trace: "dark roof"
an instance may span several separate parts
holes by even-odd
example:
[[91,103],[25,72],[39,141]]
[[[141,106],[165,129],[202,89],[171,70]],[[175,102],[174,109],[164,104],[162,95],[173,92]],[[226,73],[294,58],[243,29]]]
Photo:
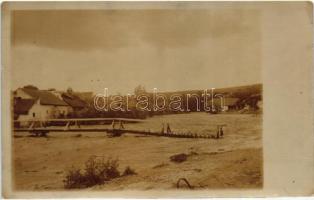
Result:
[[62,96],[64,102],[65,102],[72,107],[77,108],[83,108],[87,106],[87,103],[83,100],[81,99],[77,96],[72,94],[64,93],[60,96]]
[[230,98],[225,98],[224,101],[224,105],[226,106],[230,106],[235,105],[239,102],[239,98],[232,98],[228,97]]
[[33,99],[25,99],[15,98],[14,101],[14,113],[17,114],[28,114],[28,112],[35,103],[37,101]]
[[252,95],[246,98],[242,99],[241,103],[244,104],[249,103],[253,101],[253,102],[257,101],[262,100],[262,95],[260,94],[252,94]]
[[50,92],[45,90],[40,90],[29,88],[22,88],[23,91],[28,94],[35,99],[40,99],[40,104],[45,105],[50,105],[63,106],[67,106],[68,104],[63,101],[56,96]]
[[249,97],[252,98],[254,98],[258,100],[262,100],[262,95],[260,94],[253,94]]
[[94,94],[92,93],[94,92],[74,92],[74,95],[78,97],[83,100],[88,101],[93,101]]

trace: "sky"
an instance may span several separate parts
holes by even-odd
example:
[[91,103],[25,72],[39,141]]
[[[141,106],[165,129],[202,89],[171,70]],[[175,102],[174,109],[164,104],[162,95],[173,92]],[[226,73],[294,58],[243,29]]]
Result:
[[26,10],[14,11],[12,15],[12,86],[16,88],[31,84],[41,89],[54,88],[60,90],[66,90],[69,86],[75,91],[91,91],[98,93],[108,88],[110,94],[121,94],[132,93],[136,86],[143,85],[148,92],[156,88],[160,91],[171,91],[214,88],[247,85],[261,82],[261,39],[259,17],[258,13],[247,9],[208,9],[188,10],[190,9],[146,10]]

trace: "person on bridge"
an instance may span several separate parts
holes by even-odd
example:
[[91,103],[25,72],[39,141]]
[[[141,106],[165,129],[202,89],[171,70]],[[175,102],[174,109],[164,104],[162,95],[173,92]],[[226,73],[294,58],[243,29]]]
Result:
[[171,131],[169,123],[167,123],[167,133],[172,133],[172,131]]

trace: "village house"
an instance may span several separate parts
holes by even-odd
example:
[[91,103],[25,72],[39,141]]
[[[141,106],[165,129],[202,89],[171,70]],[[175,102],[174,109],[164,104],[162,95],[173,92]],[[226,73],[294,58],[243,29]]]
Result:
[[227,97],[223,99],[223,106],[224,110],[223,108],[224,111],[233,110],[237,110],[238,108],[237,102],[238,103],[240,99],[238,98],[231,97]]
[[74,117],[80,116],[84,115],[87,111],[89,107],[89,104],[78,96],[76,93],[75,94],[71,88],[70,87],[67,91],[62,93],[61,96],[62,100],[68,104],[70,106],[71,106],[73,112],[70,114]]
[[68,115],[68,113],[72,112],[72,108],[65,102],[57,97],[49,91],[45,90],[40,90],[33,86],[25,86],[24,88],[19,88],[15,91],[13,95],[14,101],[14,118],[20,120],[42,119],[41,120],[47,119],[64,117]]
[[51,88],[47,90],[63,101],[73,108],[72,109],[73,113],[77,113],[87,109],[91,104],[89,103],[92,102],[93,104],[93,93],[91,92],[72,92],[74,91],[70,88],[68,88],[66,92],[62,91],[59,91],[55,90],[57,89]]
[[93,106],[94,102],[94,96],[93,92],[74,92],[74,96],[75,95],[86,103],[86,105],[90,107],[91,106]]
[[[238,102],[241,100],[238,98],[232,97],[228,97],[223,96],[219,97],[215,97],[213,100],[213,105],[216,110],[221,111],[228,111],[237,110],[238,108]],[[212,103],[212,99],[208,99],[208,104],[211,105]]]

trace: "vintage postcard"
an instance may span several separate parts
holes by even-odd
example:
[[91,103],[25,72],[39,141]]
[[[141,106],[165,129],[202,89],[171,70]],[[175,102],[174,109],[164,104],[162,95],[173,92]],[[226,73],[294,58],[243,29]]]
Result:
[[313,111],[312,81],[313,73],[313,17],[312,4],[308,2],[160,2],[83,2],[35,3],[7,2],[2,4],[2,173],[3,196],[7,198],[86,197],[206,197],[282,196],[312,195],[314,190]]

